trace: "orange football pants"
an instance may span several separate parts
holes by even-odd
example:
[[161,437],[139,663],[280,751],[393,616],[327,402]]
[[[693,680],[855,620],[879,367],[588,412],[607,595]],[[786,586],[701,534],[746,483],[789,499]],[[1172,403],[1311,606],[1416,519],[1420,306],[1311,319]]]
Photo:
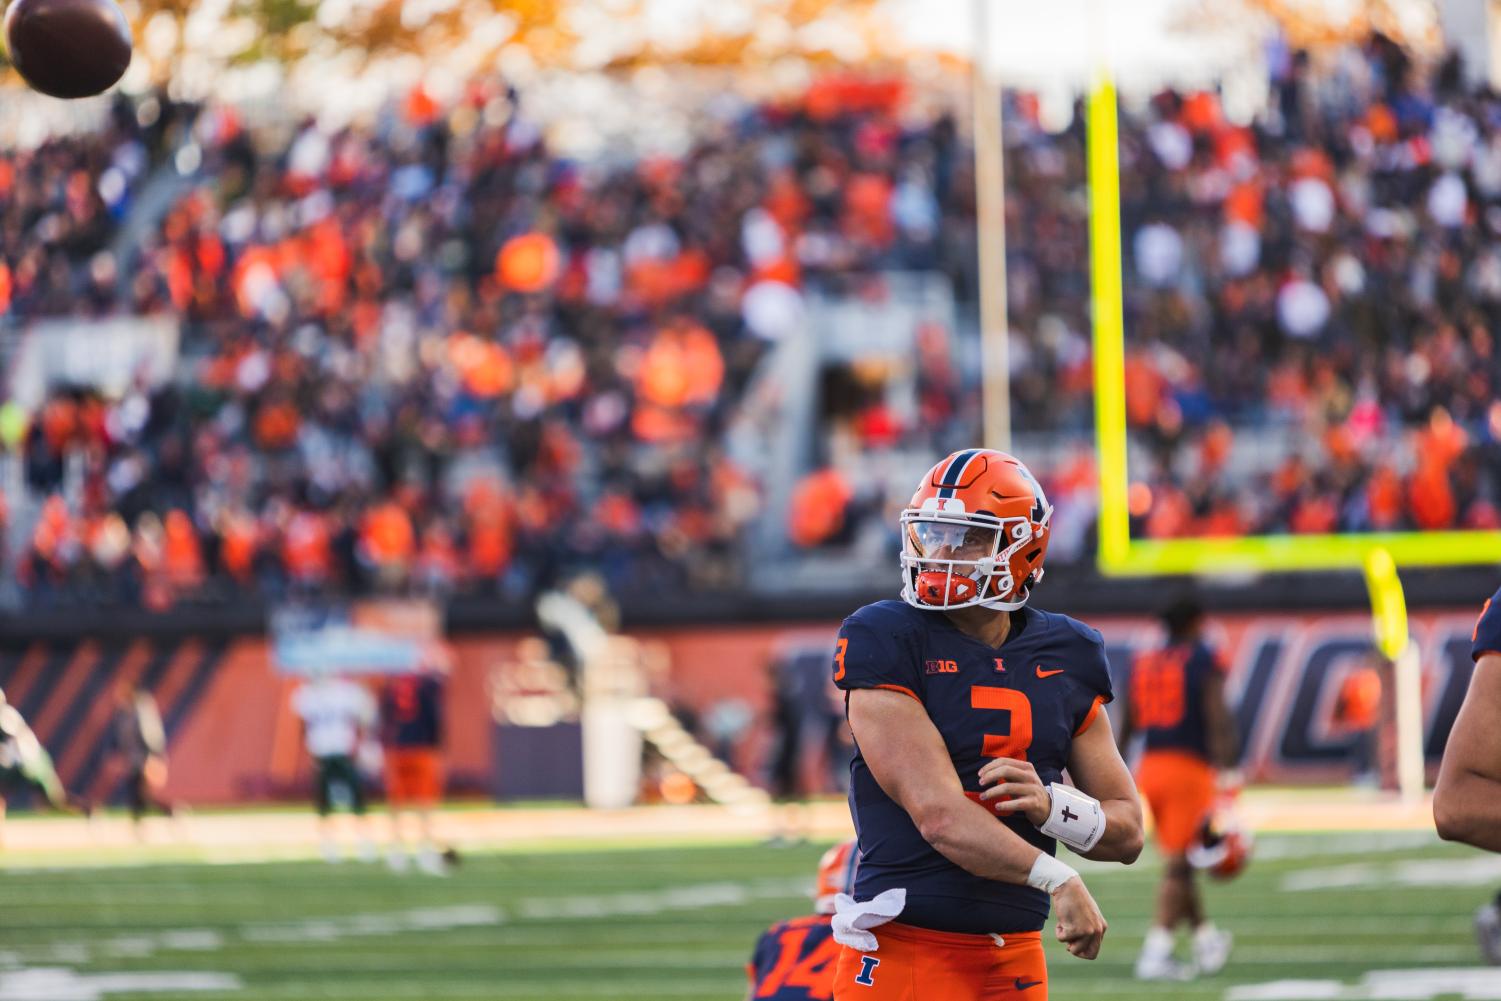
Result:
[[405,748],[387,747],[384,752],[386,793],[389,804],[396,806],[431,807],[441,798],[443,780],[441,755],[437,750],[426,748]]
[[872,930],[880,946],[875,953],[864,953],[842,946],[836,969],[834,1001],[1046,1001],[1048,995],[1047,970],[1039,931],[1004,935],[1000,946],[992,936],[940,932],[892,922]]
[[1164,855],[1177,856],[1187,852],[1203,822],[1213,807],[1216,788],[1214,769],[1203,759],[1191,753],[1159,750],[1144,753],[1139,762],[1136,779],[1139,790],[1148,803],[1154,821],[1159,849]]

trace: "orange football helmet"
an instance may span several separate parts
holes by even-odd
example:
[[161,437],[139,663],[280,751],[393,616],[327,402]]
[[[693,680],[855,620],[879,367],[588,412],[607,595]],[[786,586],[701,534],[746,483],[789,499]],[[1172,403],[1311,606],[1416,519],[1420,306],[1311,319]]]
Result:
[[835,914],[835,897],[841,893],[852,895],[859,858],[858,842],[853,840],[833,846],[824,854],[819,864],[815,897],[815,913],[829,915]]
[[1042,579],[1052,512],[1040,484],[1024,464],[1011,455],[996,450],[972,449],[953,453],[928,471],[900,518],[903,540],[903,600],[924,610],[947,610],[977,606],[1014,611],[1027,603],[1032,586]]
[[1218,880],[1230,880],[1241,874],[1249,864],[1254,846],[1254,835],[1244,827],[1229,805],[1223,803],[1204,822],[1186,855],[1190,865]]

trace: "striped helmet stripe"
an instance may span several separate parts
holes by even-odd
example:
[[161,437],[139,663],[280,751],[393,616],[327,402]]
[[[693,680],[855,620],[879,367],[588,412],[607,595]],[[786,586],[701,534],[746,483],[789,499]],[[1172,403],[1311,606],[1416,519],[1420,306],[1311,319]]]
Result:
[[941,488],[938,494],[939,498],[949,498],[954,496],[954,490],[962,481],[963,474],[970,461],[977,455],[979,450],[968,450],[957,454],[947,467],[940,481]]

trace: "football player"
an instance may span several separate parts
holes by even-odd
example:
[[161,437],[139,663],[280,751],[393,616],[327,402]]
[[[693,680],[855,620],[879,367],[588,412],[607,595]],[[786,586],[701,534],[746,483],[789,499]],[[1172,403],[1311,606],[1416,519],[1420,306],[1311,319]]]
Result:
[[[1501,589],[1485,603],[1472,636],[1472,656],[1476,664],[1472,680],[1447,742],[1432,802],[1439,836],[1501,853]],[[1501,966],[1501,894],[1494,903],[1481,908],[1476,917],[1476,929],[1487,961]]]
[[5,817],[5,794],[13,790],[28,789],[38,794],[52,809],[62,812],[86,815],[91,812],[87,804],[67,792],[57,774],[51,758],[21,714],[6,698],[4,692],[0,690],[0,821]]
[[[874,1001],[1046,999],[1047,976],[1040,934],[1052,905],[1058,910],[1057,936],[1076,957],[1095,959],[1108,925],[1076,870],[1055,856],[1057,840],[1091,860],[1132,862],[1142,850],[1142,819],[1135,787],[1118,751],[1103,706],[1113,695],[1100,633],[1074,619],[1028,606],[1033,587],[1042,579],[1052,511],[1038,482],[1019,460],[995,450],[971,449],[953,454],[926,472],[901,518],[903,599],[867,605],[845,620],[836,645],[834,680],[846,693],[846,711],[857,749],[851,768],[850,802],[862,855],[853,898],[842,897],[832,926],[842,948],[836,972],[835,998]],[[1067,767],[1075,786],[1060,782]]]
[[137,836],[144,836],[142,822],[148,810],[154,808],[170,818],[178,816],[178,807],[164,796],[168,772],[167,737],[159,708],[152,694],[145,688],[121,682],[115,690],[116,707],[111,723],[112,769],[124,776],[128,805]]
[[[1138,980],[1184,980],[1199,972],[1211,975],[1224,967],[1230,952],[1232,937],[1207,920],[1188,854],[1219,796],[1233,796],[1241,783],[1235,768],[1238,752],[1235,722],[1225,699],[1226,665],[1202,639],[1203,609],[1194,599],[1186,598],[1172,603],[1161,615],[1167,638],[1163,648],[1140,655],[1130,666],[1126,707],[1120,718],[1119,739],[1122,749],[1136,732],[1144,735],[1145,749],[1135,772],[1138,786],[1154,817],[1158,847],[1165,860],[1154,919],[1134,969]],[[1174,959],[1175,931],[1181,922],[1193,931],[1194,964],[1184,964]]]
[[316,767],[316,806],[318,814],[321,849],[326,861],[338,862],[341,856],[332,815],[336,803],[345,802],[356,819],[359,857],[372,861],[377,853],[365,825],[366,800],[364,782],[356,764],[359,748],[374,727],[377,711],[375,700],[367,689],[349,678],[336,675],[326,675],[307,680],[292,694],[292,709],[302,722],[305,746]]
[[832,937],[831,923],[837,895],[851,893],[859,856],[856,842],[850,841],[832,847],[823,855],[818,868],[814,914],[780,922],[761,934],[747,968],[749,983],[746,1001],[806,1001],[825,1000],[832,996],[835,967],[840,947]]
[[[440,848],[434,832],[433,812],[443,792],[444,692],[442,660],[430,654],[417,672],[391,677],[382,688],[379,711],[381,723],[386,792],[391,821],[392,841],[387,862],[394,871],[404,871],[411,864],[432,875],[445,875],[454,856],[451,849]],[[405,851],[403,815],[415,811],[418,822],[418,843],[409,856]]]

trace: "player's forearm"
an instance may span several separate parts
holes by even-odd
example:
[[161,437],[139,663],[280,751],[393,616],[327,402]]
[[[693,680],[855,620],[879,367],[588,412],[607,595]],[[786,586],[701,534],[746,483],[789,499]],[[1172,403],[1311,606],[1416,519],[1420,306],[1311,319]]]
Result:
[[1433,804],[1435,821],[1439,835],[1446,840],[1462,842],[1488,851],[1501,852],[1501,781],[1463,769],[1455,769],[1443,776],[1435,792]]
[[1226,695],[1224,676],[1215,672],[1207,679],[1202,706],[1207,725],[1207,750],[1212,764],[1221,769],[1231,769],[1237,766],[1239,757],[1239,739],[1237,721],[1230,708]]
[[961,796],[922,805],[911,812],[922,836],[935,850],[959,867],[979,877],[1024,886],[1040,851],[1002,824],[985,808]]
[[1143,822],[1139,804],[1132,799],[1101,800],[1101,806],[1107,818],[1106,831],[1093,849],[1086,853],[1082,853],[1082,857],[1095,861],[1118,862],[1129,865],[1135,862],[1142,852],[1144,844]]
[[1237,742],[1233,734],[1227,736],[1218,735],[1210,740],[1210,754],[1211,760],[1215,767],[1222,770],[1228,770],[1236,767],[1238,755],[1236,747]]
[[1208,740],[1211,762],[1219,769],[1233,769],[1238,765],[1239,751],[1239,739],[1234,718],[1225,710],[1213,717]]

